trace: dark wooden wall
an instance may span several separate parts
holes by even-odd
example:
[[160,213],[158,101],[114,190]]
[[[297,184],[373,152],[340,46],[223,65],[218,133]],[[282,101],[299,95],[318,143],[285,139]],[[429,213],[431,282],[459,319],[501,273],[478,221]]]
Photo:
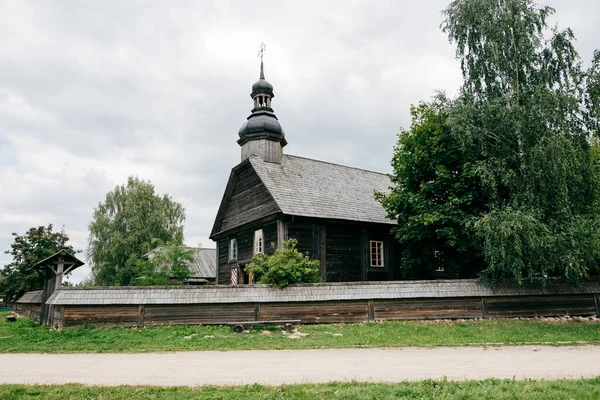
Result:
[[[217,245],[219,257],[218,266],[219,284],[231,284],[231,267],[238,267],[242,268],[248,263],[250,263],[254,252],[254,238],[255,230],[263,229],[264,250],[266,254],[272,254],[275,250],[271,247],[271,243],[277,243],[277,220],[264,222],[258,221],[252,224],[247,225],[242,229],[234,232],[229,236],[217,240]],[[237,260],[229,261],[229,243],[234,237],[237,241],[238,251]]]
[[[177,304],[149,305],[97,306],[56,306],[55,321],[61,327],[74,326],[89,323],[101,325],[108,324],[135,326],[162,325],[229,324],[239,322],[257,321],[300,320],[303,324],[364,322],[382,320],[453,319],[471,318],[582,315],[600,314],[599,294],[574,294],[570,295],[474,297],[460,298],[371,299],[340,301],[266,303]],[[35,305],[17,305],[16,311],[25,315],[33,309]]]
[[40,319],[41,303],[11,303],[11,307],[13,311],[21,315],[35,319]]
[[[386,281],[400,278],[399,261],[400,251],[399,246],[390,233],[390,226],[383,225],[348,222],[337,222],[314,218],[293,218],[287,225],[288,238],[294,238],[298,240],[298,250],[304,253],[308,252],[311,258],[320,260],[323,280],[327,282]],[[384,268],[370,266],[370,240],[384,241]]]
[[246,163],[239,168],[236,172],[234,184],[225,210],[221,210],[222,214],[217,216],[220,221],[220,226],[215,228],[219,231],[226,231],[246,224],[276,213],[280,211],[277,205],[266,187],[253,169],[250,163]]

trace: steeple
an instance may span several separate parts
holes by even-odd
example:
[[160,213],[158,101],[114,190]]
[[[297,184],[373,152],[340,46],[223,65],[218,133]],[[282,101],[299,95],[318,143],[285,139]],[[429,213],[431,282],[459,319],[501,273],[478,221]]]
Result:
[[250,95],[253,100],[253,108],[250,115],[240,129],[238,143],[241,147],[241,159],[242,161],[255,154],[261,157],[264,161],[277,163],[281,163],[282,155],[282,149],[287,143],[284,132],[278,120],[271,107],[271,102],[274,97],[273,86],[265,79],[263,57],[264,50],[266,46],[262,42],[259,54],[261,61],[259,80],[252,85],[252,91]]

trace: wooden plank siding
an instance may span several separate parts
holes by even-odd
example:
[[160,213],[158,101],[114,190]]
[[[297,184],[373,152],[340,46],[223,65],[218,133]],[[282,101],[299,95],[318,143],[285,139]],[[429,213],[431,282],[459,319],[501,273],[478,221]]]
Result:
[[232,191],[231,196],[228,200],[226,208],[223,213],[223,217],[221,225],[218,230],[224,232],[279,212],[279,208],[268,190],[250,164],[251,163],[247,163],[236,171],[236,176]]
[[[271,247],[271,243],[277,243],[278,237],[277,238],[278,229],[277,220],[263,222],[261,221],[256,222],[233,234],[224,238],[217,240],[217,245],[219,257],[218,266],[219,284],[231,284],[231,269],[235,267],[243,268],[246,264],[250,262],[254,253],[254,238],[255,230],[263,229],[264,252],[271,255],[275,250]],[[237,260],[229,260],[229,247],[231,239],[236,239],[238,248]]]
[[87,323],[91,323],[95,325],[117,325],[136,326],[138,322],[139,309],[138,305],[106,306],[64,306],[64,327],[81,325]]
[[368,301],[364,301],[314,302],[280,303],[262,303],[260,309],[260,320],[266,321],[273,320],[299,320],[304,324],[327,323],[358,322],[363,322],[368,320]]
[[588,315],[595,314],[596,310],[593,295],[575,295],[529,296],[511,296],[490,298],[484,299],[487,307],[487,313],[489,317],[532,317],[539,316]]
[[255,306],[253,303],[212,304],[192,305],[146,305],[143,323],[145,326],[152,325],[185,325],[208,324],[223,324],[235,322],[251,321],[255,319]]
[[480,298],[440,298],[436,299],[408,299],[374,300],[374,318],[384,320],[430,319],[449,319],[478,318],[482,318],[481,302]]
[[327,224],[326,249],[327,249],[326,260],[326,268],[327,282],[344,282],[361,281],[363,264],[361,246],[361,230],[355,226],[351,225],[337,224]]
[[[66,327],[80,325],[86,323],[137,326],[166,325],[226,324],[235,322],[254,321],[299,320],[304,324],[333,323],[353,323],[382,320],[454,319],[496,317],[532,317],[537,316],[588,315],[596,314],[595,294],[573,294],[567,295],[480,297],[448,298],[378,299],[363,299],[359,300],[258,303],[182,304],[103,306],[88,306],[68,305],[57,307],[54,315],[56,323]],[[19,314],[35,317],[35,312],[39,313],[39,305],[29,304],[18,304],[15,309]]]

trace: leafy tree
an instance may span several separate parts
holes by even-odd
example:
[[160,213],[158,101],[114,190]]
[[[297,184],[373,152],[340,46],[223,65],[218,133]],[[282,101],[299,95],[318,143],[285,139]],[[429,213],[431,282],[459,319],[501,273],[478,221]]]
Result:
[[571,30],[548,29],[547,18],[555,11],[549,7],[538,7],[532,0],[457,0],[452,2],[444,12],[446,18],[442,26],[451,41],[457,45],[457,57],[461,63],[464,81],[461,95],[449,112],[448,121],[452,133],[468,148],[478,149],[475,167],[489,200],[489,212],[474,220],[473,226],[482,241],[487,268],[482,275],[491,281],[506,278],[519,282],[540,277],[561,276],[573,281],[585,278],[597,271],[600,254],[598,166],[589,141],[597,120],[597,53],[593,67],[585,73],[573,44],[574,36]]
[[451,134],[447,122],[447,100],[441,97],[430,104],[423,103],[411,108],[412,122],[411,128],[400,133],[392,161],[393,173],[391,177],[393,185],[389,194],[377,193],[376,196],[386,210],[389,218],[399,221],[394,233],[403,249],[401,264],[402,276],[408,278],[422,278],[430,276],[442,262],[446,271],[456,277],[474,277],[483,265],[480,242],[474,235],[472,227],[468,224],[472,217],[483,214],[487,202],[480,181],[472,164],[477,158],[476,152],[463,146]]
[[246,273],[254,275],[257,283],[276,285],[282,288],[290,284],[301,283],[317,283],[322,281],[319,272],[319,261],[310,259],[308,254],[304,255],[298,251],[296,247],[298,243],[296,239],[290,239],[285,241],[282,249],[277,249],[273,242],[272,246],[275,250],[274,254],[270,255],[264,254],[255,254],[252,259],[252,263],[247,265],[245,269]]
[[185,210],[182,205],[174,201],[167,195],[159,195],[155,193],[153,185],[148,181],[141,180],[136,177],[130,177],[125,185],[119,185],[112,191],[107,194],[104,202],[98,204],[94,211],[92,220],[89,225],[89,244],[87,252],[91,266],[94,283],[100,285],[130,285],[136,277],[140,275],[139,267],[142,256],[153,249],[153,240],[157,239],[165,243],[169,242],[180,246],[183,242],[183,223],[185,219]]
[[191,271],[188,264],[193,261],[194,250],[183,246],[171,243],[162,244],[159,240],[154,241],[157,246],[153,251],[148,254],[147,259],[140,261],[138,267],[140,276],[135,279],[133,283],[140,286],[155,285],[167,285],[177,283],[190,277]]
[[34,268],[37,263],[60,251],[64,250],[73,255],[77,252],[68,244],[69,238],[63,230],[59,232],[53,232],[53,224],[46,226],[32,227],[22,236],[13,231],[14,242],[5,254],[9,254],[13,257],[13,261],[5,266],[0,272],[0,292],[5,292],[7,301],[14,301],[27,291],[42,290],[47,274],[47,270],[39,266]]

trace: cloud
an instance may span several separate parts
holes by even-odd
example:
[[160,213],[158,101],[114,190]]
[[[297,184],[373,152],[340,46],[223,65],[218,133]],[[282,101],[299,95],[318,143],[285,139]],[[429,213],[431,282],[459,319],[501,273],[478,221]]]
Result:
[[[53,223],[58,230],[63,225],[78,250],[86,247],[87,229],[94,207],[118,184],[124,183],[130,174],[151,180],[159,193],[167,193],[187,207],[186,242],[191,245],[215,246],[207,239],[231,169],[240,161],[237,131],[251,110],[250,86],[258,77],[257,49],[261,41],[267,43],[265,62],[267,78],[275,87],[274,107],[288,138],[288,153],[387,172],[398,130],[409,125],[409,106],[431,97],[438,88],[454,93],[461,79],[453,48],[439,29],[444,0],[421,2],[338,0],[326,1],[179,1],[175,3],[142,0],[89,2],[60,0],[51,2],[4,2],[0,16],[0,190],[0,249],[9,249],[12,230],[22,233],[32,226]],[[600,31],[595,22],[598,6],[594,0],[579,1],[551,0],[562,26],[570,25],[578,36],[580,53],[588,61]],[[86,266],[74,272],[74,280],[80,280],[89,271]],[[0,253],[0,266],[10,260]]]

